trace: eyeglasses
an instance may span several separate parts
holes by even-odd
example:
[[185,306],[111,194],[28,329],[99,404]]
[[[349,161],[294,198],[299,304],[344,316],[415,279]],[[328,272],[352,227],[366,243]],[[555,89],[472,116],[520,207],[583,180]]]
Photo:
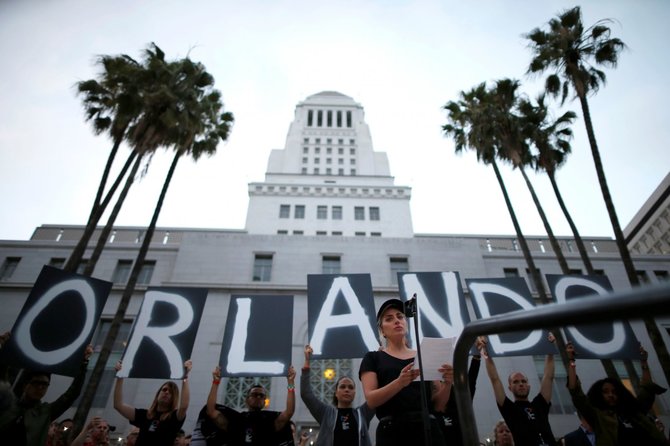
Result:
[[32,380],[28,383],[36,387],[47,387],[51,384],[50,383],[49,381],[37,380]]
[[262,398],[264,399],[266,395],[263,393],[259,393],[253,392],[249,394],[249,397],[256,398]]

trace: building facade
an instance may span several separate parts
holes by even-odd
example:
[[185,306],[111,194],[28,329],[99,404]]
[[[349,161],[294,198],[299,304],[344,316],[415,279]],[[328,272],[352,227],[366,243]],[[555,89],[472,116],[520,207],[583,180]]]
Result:
[[[321,92],[299,103],[283,149],[271,152],[265,181],[250,184],[247,220],[245,230],[214,230],[179,228],[157,228],[126,318],[91,413],[107,418],[123,434],[129,425],[112,409],[113,365],[123,352],[123,344],[148,286],[202,287],[209,290],[192,357],[191,401],[185,429],[190,431],[209,391],[212,370],[218,362],[230,297],[238,294],[294,295],[293,363],[299,370],[307,337],[307,275],[370,273],[377,307],[385,300],[398,295],[396,273],[406,271],[457,271],[464,279],[515,276],[524,278],[537,296],[514,236],[413,234],[409,204],[411,188],[395,185],[385,153],[374,152],[369,129],[364,120],[363,107],[351,98],[336,92]],[[10,329],[43,265],[62,266],[82,233],[83,226],[43,225],[26,241],[0,240],[0,295],[5,309],[0,313],[0,331]],[[117,227],[110,238],[93,276],[114,283],[94,340],[98,350],[114,314],[143,235],[144,227]],[[630,288],[613,240],[605,237],[586,238],[594,268],[609,278],[615,291]],[[357,376],[360,359],[315,361],[312,381],[318,393],[329,400],[336,378],[344,374]],[[551,421],[557,436],[574,429],[578,422],[565,387],[565,371],[557,365]],[[494,424],[500,418],[485,370],[480,372],[474,404],[480,438],[489,437]],[[520,357],[496,360],[501,377],[514,370],[524,371],[530,378],[532,390],[538,391],[544,358]],[[666,280],[670,265],[668,253],[635,253],[635,268],[648,274],[650,283]],[[147,407],[161,382],[147,379],[127,379],[124,385],[124,400],[135,407]],[[562,273],[546,238],[528,237],[533,257],[542,274]],[[257,378],[223,380],[218,400],[240,408],[246,387]],[[284,377],[259,380],[269,387],[269,409],[283,410],[287,390]],[[571,238],[559,239],[573,273],[585,271]],[[583,382],[589,383],[605,374],[598,361],[585,361],[579,366]],[[319,429],[299,398],[294,419],[297,425]],[[68,378],[54,377],[46,401],[55,398],[68,383]],[[641,343],[653,350],[642,323],[630,321]],[[668,424],[669,397],[660,396],[656,408]],[[666,344],[670,346],[670,319],[658,319]],[[665,387],[661,370],[651,351],[652,375]],[[359,382],[356,403],[363,402],[363,392]],[[626,368],[619,364],[622,378],[626,376]],[[268,324],[272,323],[273,314],[267,314]]]

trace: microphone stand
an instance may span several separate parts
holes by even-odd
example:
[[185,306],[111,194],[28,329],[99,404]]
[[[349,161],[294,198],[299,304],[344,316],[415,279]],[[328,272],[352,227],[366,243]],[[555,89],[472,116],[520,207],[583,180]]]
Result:
[[428,403],[423,370],[421,350],[419,338],[418,321],[418,313],[416,293],[414,293],[411,299],[405,302],[405,317],[414,319],[414,326],[418,364],[420,372],[420,384],[424,438],[424,445],[427,446],[431,445],[430,418],[428,407]]

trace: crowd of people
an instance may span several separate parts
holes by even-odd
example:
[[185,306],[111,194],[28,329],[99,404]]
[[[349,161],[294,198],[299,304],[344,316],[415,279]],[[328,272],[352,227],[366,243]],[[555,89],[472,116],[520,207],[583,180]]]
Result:
[[[267,391],[262,385],[251,386],[246,393],[246,411],[238,411],[216,402],[222,372],[218,366],[212,371],[212,383],[206,403],[200,411],[192,433],[187,436],[182,428],[190,402],[189,376],[192,366],[191,360],[185,362],[181,388],[171,380],[160,385],[148,409],[136,408],[123,402],[123,378],[117,377],[114,390],[114,407],[132,426],[121,444],[129,446],[205,446],[264,445],[371,446],[373,442],[369,427],[373,416],[378,418],[374,444],[379,446],[422,445],[440,446],[461,444],[461,423],[453,394],[454,369],[445,362],[437,370],[442,379],[422,383],[415,359],[417,352],[409,347],[405,303],[395,298],[383,303],[377,314],[377,325],[381,346],[377,351],[368,352],[362,359],[358,375],[365,398],[363,404],[354,407],[357,385],[352,376],[340,376],[336,382],[332,403],[320,400],[315,394],[310,379],[311,346],[305,346],[300,381],[300,398],[321,428],[315,440],[307,432],[298,433],[291,419],[295,411],[295,369],[291,366],[288,371],[286,408],[281,412],[265,410]],[[507,379],[508,396],[484,338],[478,338],[468,373],[471,394],[473,398],[481,361],[484,363],[502,419],[491,428],[494,444],[500,446],[655,446],[670,445],[670,441],[663,425],[653,414],[654,397],[666,390],[652,382],[645,349],[640,348],[642,375],[636,397],[618,379],[606,378],[596,381],[585,394],[577,374],[575,350],[572,344],[566,343],[565,354],[569,359],[567,386],[578,415],[578,427],[561,438],[555,438],[549,419],[555,366],[553,354],[547,355],[539,391],[532,397],[528,378],[521,372],[512,372]],[[0,384],[0,437],[2,444],[24,446],[109,446],[112,427],[104,418],[92,417],[74,437],[72,419],[57,420],[75,401],[81,390],[88,360],[93,350],[88,346],[80,371],[64,394],[51,403],[42,402],[50,383],[50,374],[41,372],[23,372],[21,397],[13,398],[9,386]],[[10,335],[5,334],[0,337],[0,348]],[[123,368],[120,360],[116,366],[117,373]],[[554,334],[549,334],[548,342],[555,342]]]

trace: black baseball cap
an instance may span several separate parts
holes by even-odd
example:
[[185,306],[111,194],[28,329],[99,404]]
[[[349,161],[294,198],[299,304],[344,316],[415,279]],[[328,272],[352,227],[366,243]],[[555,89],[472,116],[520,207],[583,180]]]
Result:
[[388,308],[394,308],[404,313],[405,311],[405,306],[403,302],[399,299],[389,299],[382,304],[377,314],[377,320],[378,322],[382,315]]

